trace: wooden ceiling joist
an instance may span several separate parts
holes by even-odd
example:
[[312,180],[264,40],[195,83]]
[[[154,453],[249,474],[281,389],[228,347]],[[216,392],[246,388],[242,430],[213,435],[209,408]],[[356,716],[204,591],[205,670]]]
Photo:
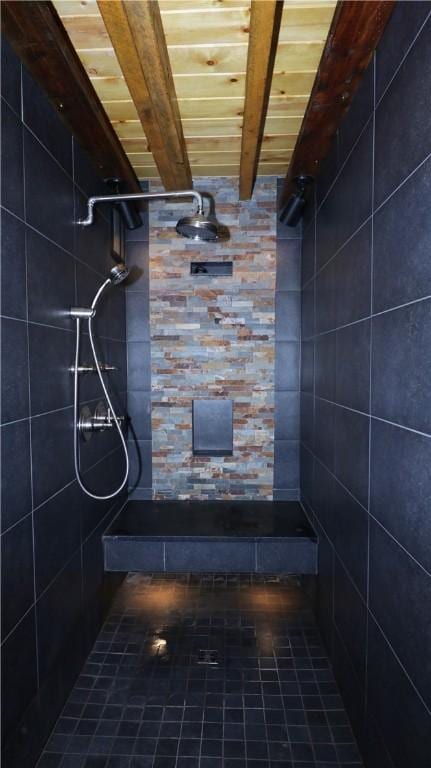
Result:
[[251,198],[258,167],[259,157],[264,130],[269,98],[283,6],[283,2],[279,0],[252,0],[249,33],[249,40],[247,62],[246,85],[240,163],[239,194],[240,200],[247,200]]
[[329,150],[333,138],[348,109],[365,71],[378,44],[394,7],[396,0],[375,0],[371,3],[360,0],[339,0],[311,93],[291,162],[289,166],[279,203],[281,210],[295,189],[294,178],[302,174],[317,176],[322,162]]
[[140,120],[151,149],[162,182],[167,190],[187,189],[192,186],[192,177],[182,127],[180,115],[158,3],[154,0],[137,0],[131,2],[99,0],[98,5]]
[[127,191],[140,192],[140,186],[134,171],[61,21],[51,2],[15,2],[3,1],[1,5],[2,31],[27,69],[48,96],[65,124],[71,130],[77,141],[90,155],[103,176],[121,178]]

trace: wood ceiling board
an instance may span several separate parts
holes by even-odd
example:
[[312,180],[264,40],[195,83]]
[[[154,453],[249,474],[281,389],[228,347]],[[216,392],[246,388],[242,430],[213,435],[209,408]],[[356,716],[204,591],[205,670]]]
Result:
[[188,46],[170,46],[168,50],[174,76],[185,74],[234,73],[246,72],[247,52],[248,45],[244,44]]
[[98,15],[76,16],[62,17],[62,21],[77,51],[88,50],[101,50],[105,49],[110,50],[112,46],[110,38],[100,12]]
[[111,121],[139,121],[139,117],[134,104],[131,100],[124,101],[103,101],[103,105]]
[[[212,120],[223,118],[242,118],[244,109],[244,99],[240,98],[227,98],[207,99],[179,99],[178,102],[181,116],[185,131],[187,127],[184,123],[184,120],[191,119],[202,119]],[[305,97],[292,97],[284,96],[282,97],[270,97],[268,108],[268,115],[274,116],[295,117],[300,117],[304,114],[308,99]]]
[[121,77],[103,78],[94,77],[96,78],[90,78],[93,86],[102,102],[117,101],[126,101],[130,100],[130,91],[125,80]]
[[128,87],[146,135],[151,146],[155,161],[165,188],[169,190],[188,188],[192,185],[192,180],[173,81],[163,31],[158,4],[149,0],[142,0],[138,2],[99,2],[99,8],[101,12]]
[[222,8],[215,10],[201,11],[193,13],[166,13],[162,14],[163,23],[166,39],[168,46],[189,44],[208,45],[244,42],[248,43],[248,32],[250,13],[248,6],[230,9]]
[[255,180],[268,105],[283,4],[280,0],[253,0],[251,6],[250,37],[248,52],[245,103],[244,110],[240,166],[239,195],[241,200],[246,200],[251,197]]
[[96,76],[101,77],[112,77],[123,78],[123,74],[113,47],[100,50],[81,50],[79,53],[80,58],[89,76],[92,77]]
[[277,50],[274,67],[274,71],[281,72],[310,71],[315,72],[319,64],[324,45],[323,41],[317,42],[280,43]]
[[80,145],[87,151],[103,177],[118,177],[122,179],[127,189],[132,192],[139,191],[138,181],[97,95],[53,5],[46,2],[2,2],[2,27],[13,48],[28,70],[50,99],[59,116],[73,134]]
[[[244,97],[246,76],[244,73],[230,74],[207,74],[201,75],[184,75],[174,76],[175,87],[178,99],[187,98]],[[308,97],[314,81],[314,73],[308,72],[296,72],[294,73],[274,73],[271,85],[271,93],[278,96],[282,95],[301,96]]]
[[74,16],[78,16],[99,15],[99,13],[96,0],[54,0],[54,5],[58,13],[61,17]]
[[395,0],[378,1],[367,3],[348,0],[341,0],[337,6],[299,135],[280,198],[280,207],[284,206],[295,187],[293,180],[299,174],[317,175],[321,162],[328,152],[335,134],[350,105],[353,96],[359,86],[363,74],[381,37],[395,5]]
[[177,12],[184,13],[196,13],[200,11],[205,11],[211,9],[247,8],[250,4],[250,0],[159,0],[159,5],[162,13],[162,17],[168,12],[173,13]]

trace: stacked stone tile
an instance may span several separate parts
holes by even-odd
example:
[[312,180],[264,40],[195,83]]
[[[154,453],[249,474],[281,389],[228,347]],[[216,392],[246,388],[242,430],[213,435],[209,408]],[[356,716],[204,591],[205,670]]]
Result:
[[[202,178],[197,180],[196,188],[211,195],[215,199],[218,219],[229,228],[230,238],[213,244],[197,243],[181,238],[175,234],[175,223],[187,210],[187,203],[152,204],[150,215],[150,300],[152,379],[153,481],[154,498],[264,498],[271,499],[273,484],[274,396],[274,335],[276,256],[276,187],[275,178],[258,178],[252,202],[238,202],[237,180],[228,178]],[[234,421],[234,455],[221,457],[192,456],[192,399],[213,397],[233,399]],[[229,277],[191,276],[190,261],[233,261],[233,275]]]

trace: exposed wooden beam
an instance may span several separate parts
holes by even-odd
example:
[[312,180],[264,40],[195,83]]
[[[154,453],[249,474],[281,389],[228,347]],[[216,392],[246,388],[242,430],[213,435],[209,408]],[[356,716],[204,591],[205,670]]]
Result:
[[131,2],[98,0],[98,5],[128,87],[140,119],[163,184],[168,191],[190,188],[192,184],[192,178],[169,59],[158,3],[154,0],[135,0]]
[[279,204],[282,209],[295,187],[292,179],[301,174],[308,174],[316,178],[319,172],[322,161],[328,153],[333,138],[350,105],[364,73],[378,44],[395,4],[395,0],[375,0],[371,3],[360,0],[339,0],[308,104],[292,159],[290,163]]
[[51,2],[15,2],[3,1],[1,5],[2,30],[16,52],[30,73],[46,93],[66,125],[71,131],[78,142],[90,155],[104,177],[120,177],[128,191],[139,192],[140,187],[135,173],[93,87]]
[[239,191],[239,196],[241,200],[251,199],[256,176],[268,105],[276,50],[283,7],[283,2],[279,0],[252,0],[251,5],[250,31],[247,62],[246,85],[241,149]]

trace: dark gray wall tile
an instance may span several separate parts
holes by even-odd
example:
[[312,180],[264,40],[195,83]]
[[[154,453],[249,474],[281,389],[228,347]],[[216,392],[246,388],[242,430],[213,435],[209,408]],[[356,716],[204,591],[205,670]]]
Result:
[[351,657],[343,638],[335,625],[334,633],[333,652],[333,658],[334,672],[347,713],[359,745],[362,745],[364,740],[364,713],[365,709],[364,692],[357,677],[357,673]]
[[369,458],[369,417],[337,406],[336,414],[335,459],[335,474],[354,496],[366,507],[368,506],[368,480]]
[[[31,407],[31,414],[35,415],[67,407],[73,403],[73,377],[69,369],[73,362],[74,356],[74,339],[72,333],[59,329],[44,326],[29,324],[29,355],[31,372],[30,381]],[[54,387],[52,381],[56,382]]]
[[[73,246],[75,256],[105,278],[109,270],[113,266],[112,249],[112,232],[110,219],[105,218],[100,208],[97,207],[95,211],[94,223],[87,227],[76,225],[73,232],[74,238],[69,245],[69,250]],[[75,189],[75,221],[87,215],[87,198]],[[78,282],[78,296],[80,287]]]
[[334,572],[334,621],[346,647],[353,665],[358,683],[363,688],[365,679],[366,639],[367,612],[366,606],[348,577],[343,567],[336,557]]
[[317,596],[317,614],[320,627],[328,651],[331,653],[333,646],[333,569],[333,550],[329,541],[320,529],[319,534],[318,559]]
[[31,230],[27,230],[27,264],[28,316],[30,321],[62,327],[71,330],[73,326],[72,322],[68,314],[70,307],[74,305],[76,300],[75,289],[75,261],[71,256],[42,236]]
[[15,523],[30,511],[32,506],[31,491],[30,441],[29,420],[24,420],[1,426],[1,508],[2,512],[1,519],[1,528],[4,530]]
[[[429,113],[428,92],[426,85],[431,76],[431,61],[427,54],[431,45],[431,23],[428,21],[417,40],[381,101],[376,111],[375,166],[375,206],[380,205],[395,189],[427,156],[431,151],[431,134],[428,128],[427,118]],[[403,110],[400,116],[399,103],[403,103]],[[395,156],[397,161],[393,162]]]
[[315,303],[316,281],[312,279],[305,287],[302,293],[301,322],[301,338],[304,340],[312,337],[315,332]]
[[2,646],[1,652],[2,660],[2,734],[6,743],[14,728],[18,726],[23,713],[35,695],[37,690],[36,638],[34,609],[31,609]]
[[316,277],[316,334],[323,333],[336,328],[336,303],[335,262],[331,260]]
[[55,580],[39,599],[37,613],[38,645],[38,655],[39,673],[43,679],[55,665],[62,652],[63,648],[74,628],[80,614],[81,602],[81,577],[80,554],[76,554],[67,564]]
[[317,218],[317,242],[316,247],[318,268],[322,267],[365,221],[371,215],[372,191],[373,126],[371,121],[363,133],[340,173],[335,184],[321,208]]
[[5,99],[15,112],[19,115],[21,110],[21,64],[19,59],[6,39],[2,39],[1,50],[1,96]]
[[313,396],[307,393],[301,393],[300,410],[300,436],[301,442],[305,443],[311,449],[313,448],[314,434],[314,400]]
[[333,401],[335,400],[336,378],[336,333],[332,332],[323,335],[316,338],[315,345],[315,394],[319,397]]
[[26,264],[25,241],[25,228],[23,222],[1,209],[1,267],[3,278],[1,284],[1,311],[3,315],[22,319],[26,319],[27,314],[26,291]]
[[429,727],[429,713],[398,662],[375,622],[370,618],[368,638],[368,706],[370,714],[379,723],[387,746],[396,768],[403,768],[408,764],[426,767],[431,753],[431,731]]
[[259,573],[271,573],[312,574],[316,573],[316,563],[317,547],[315,543],[310,540],[306,541],[294,541],[290,542],[273,540],[269,541],[262,540],[256,543],[256,571]]
[[134,292],[128,292],[126,305],[127,307],[127,338],[129,342],[142,341],[150,341],[149,312],[149,296],[147,291],[136,291]]
[[[127,242],[126,251],[126,257],[127,265],[130,271],[130,275],[127,281],[127,292],[140,291],[147,291],[149,283],[149,247],[147,241],[139,242]],[[135,230],[137,233],[141,230]]]
[[431,527],[429,523],[429,501],[431,493],[431,476],[429,470],[431,463],[431,439],[404,429],[372,419],[371,424],[371,486],[370,511],[395,538],[427,569],[431,572]]
[[363,412],[369,412],[370,374],[370,320],[365,320],[338,330],[336,334],[336,402]]
[[374,59],[372,59],[366,71],[363,75],[360,84],[345,118],[340,125],[339,134],[339,153],[340,165],[344,162],[365,126],[373,111],[374,105]]
[[378,316],[373,318],[372,383],[372,413],[377,416],[431,434],[431,390],[429,386],[431,371],[431,300],[425,300]]
[[335,527],[335,519],[334,515],[335,507],[334,499],[336,480],[332,473],[322,464],[316,460],[314,469],[313,488],[311,500],[314,514],[328,537],[333,540],[336,532]]
[[128,390],[128,411],[131,422],[131,428],[134,435],[138,440],[147,440],[151,439],[151,392],[146,393],[141,391]]
[[152,485],[152,445],[151,440],[129,440],[128,446],[129,448],[130,470],[129,475],[129,488],[132,489],[136,487],[150,488]]
[[294,440],[274,440],[274,487],[279,489],[290,488],[299,488],[299,442]]
[[81,493],[76,482],[72,482],[70,485],[36,510],[34,514],[35,560],[35,574],[36,592],[38,597],[46,589],[64,565],[80,547],[80,513],[79,515]]
[[371,310],[371,296],[370,292],[371,278],[371,222],[367,222],[355,235],[337,255],[335,261],[336,323],[337,327],[356,321],[369,315]]
[[276,342],[275,347],[275,390],[297,390],[299,386],[300,347],[299,343],[295,342]]
[[314,276],[315,272],[315,231],[314,222],[305,230],[302,245],[302,261],[301,280],[301,284],[304,285]]
[[315,402],[314,429],[314,448],[316,456],[332,471],[334,470],[335,458],[335,407],[333,404],[317,398]]
[[297,291],[281,291],[276,291],[275,300],[275,335],[277,341],[299,341],[300,335],[300,321],[301,317],[300,304],[300,293]]
[[58,115],[44,94],[25,69],[23,68],[22,84],[23,92],[23,120],[25,124],[36,136],[62,166],[68,174],[72,176],[72,137],[61,121]]
[[431,702],[430,685],[431,667],[426,661],[431,643],[431,614],[425,607],[431,603],[431,578],[378,524],[371,520],[370,529],[370,608],[375,618],[404,667],[408,669],[411,679],[429,706]]
[[31,431],[34,503],[36,507],[72,480],[74,476],[72,442],[71,438],[73,426],[72,421],[72,407],[67,409],[32,418]]
[[[376,98],[379,100],[416,37],[431,10],[431,3],[427,1],[408,0],[410,1],[397,3],[388,24],[386,33],[378,47],[376,54]],[[396,39],[396,45],[393,44]]]
[[278,240],[276,248],[277,255],[276,278],[276,290],[300,290],[301,284],[301,242],[298,238],[288,240]]
[[146,342],[132,342],[127,344],[128,352],[128,385],[132,390],[141,391],[149,391],[151,388],[151,373],[150,344]]
[[26,323],[16,320],[1,318],[2,339],[1,356],[2,360],[1,371],[1,390],[2,394],[1,411],[1,417],[3,423],[26,418],[29,413],[28,351],[27,327]]
[[369,525],[367,512],[337,481],[334,485],[332,498],[334,521],[334,531],[333,540],[336,551],[353,581],[365,600],[367,593],[368,554],[368,531]]
[[125,538],[121,539],[108,537],[105,541],[104,545],[105,561],[105,566],[108,571],[131,571],[150,572],[154,571],[158,572],[164,570],[164,543],[160,541],[144,541],[132,540]]
[[57,163],[30,132],[24,129],[25,194],[26,218],[28,223],[67,250],[72,250],[74,209],[73,198],[73,186],[71,180]]
[[8,599],[2,599],[2,638],[5,638],[34,602],[33,561],[33,547],[32,516],[28,515],[1,536],[1,583],[3,596],[8,595]]
[[17,116],[6,103],[2,101],[1,108],[1,151],[2,161],[1,194],[2,205],[23,219],[24,209],[23,141],[23,127]]
[[301,390],[309,393],[313,393],[314,383],[315,348],[315,345],[314,341],[303,341],[301,344]]
[[373,300],[373,310],[378,312],[431,294],[431,266],[429,256],[429,245],[431,241],[431,226],[428,201],[431,195],[431,158],[419,168],[376,214],[374,218]]
[[282,392],[275,392],[275,431],[274,433],[275,439],[286,440],[299,439],[299,392],[294,392],[284,391]]

